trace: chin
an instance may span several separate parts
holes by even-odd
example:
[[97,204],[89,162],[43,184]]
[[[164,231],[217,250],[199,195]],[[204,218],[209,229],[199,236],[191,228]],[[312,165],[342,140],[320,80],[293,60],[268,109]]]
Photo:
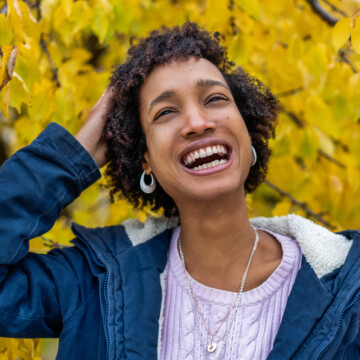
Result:
[[225,181],[214,185],[209,184],[209,186],[203,185],[197,189],[193,189],[192,194],[193,192],[193,198],[201,199],[207,202],[210,200],[213,201],[218,199],[231,198],[240,196],[239,198],[245,194],[244,188],[244,184],[235,183],[229,182],[225,182]]

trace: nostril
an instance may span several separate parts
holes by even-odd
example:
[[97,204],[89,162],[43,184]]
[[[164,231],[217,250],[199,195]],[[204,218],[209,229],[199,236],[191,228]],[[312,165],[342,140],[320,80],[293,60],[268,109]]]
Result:
[[208,127],[210,128],[205,128],[204,130],[200,131],[191,131],[187,133],[187,136],[192,136],[197,135],[201,134],[199,135],[206,133],[211,132],[215,129]]

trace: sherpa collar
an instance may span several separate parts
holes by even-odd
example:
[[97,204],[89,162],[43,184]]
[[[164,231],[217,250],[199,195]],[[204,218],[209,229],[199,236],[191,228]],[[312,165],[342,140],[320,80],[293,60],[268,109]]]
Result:
[[[325,228],[309,220],[295,214],[291,214],[286,216],[268,218],[262,217],[254,218],[250,220],[254,226],[293,238],[297,241],[305,258],[314,271],[318,278],[320,278],[343,265],[345,260],[352,245],[352,240],[348,240],[345,236],[333,233]],[[178,218],[153,217],[149,217],[144,224],[134,219],[127,220],[123,223],[126,232],[130,240],[134,246],[142,243],[170,228],[174,228],[179,222]]]
[[316,275],[320,278],[343,265],[350,249],[352,245],[352,240],[348,240],[345,236],[333,233],[325,228],[309,220],[294,214],[285,216],[268,218],[262,217],[251,219],[251,223],[256,227],[263,228],[288,237],[295,239],[298,243],[304,256],[314,271]]

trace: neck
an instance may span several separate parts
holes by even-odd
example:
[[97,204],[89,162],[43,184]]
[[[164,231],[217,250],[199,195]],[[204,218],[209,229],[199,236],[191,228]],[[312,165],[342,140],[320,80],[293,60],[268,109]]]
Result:
[[[245,195],[243,191],[240,196],[223,199],[216,201],[212,200],[211,203],[202,203],[192,204],[188,206],[178,206],[180,215],[181,227],[181,243],[185,259],[187,269],[194,278],[210,286],[224,288],[224,279],[229,278],[233,278],[233,274],[236,273],[236,283],[235,288],[238,288],[239,271],[242,272],[246,267],[254,243],[255,235],[248,218],[246,206]],[[227,288],[231,287],[234,285],[228,284]]]

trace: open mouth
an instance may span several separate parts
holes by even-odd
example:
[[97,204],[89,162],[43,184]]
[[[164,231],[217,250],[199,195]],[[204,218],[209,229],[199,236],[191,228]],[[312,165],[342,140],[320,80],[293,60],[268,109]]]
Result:
[[229,161],[230,149],[225,145],[217,144],[197,149],[186,154],[182,158],[182,162],[186,168],[193,170],[200,170],[210,168],[227,163]]

